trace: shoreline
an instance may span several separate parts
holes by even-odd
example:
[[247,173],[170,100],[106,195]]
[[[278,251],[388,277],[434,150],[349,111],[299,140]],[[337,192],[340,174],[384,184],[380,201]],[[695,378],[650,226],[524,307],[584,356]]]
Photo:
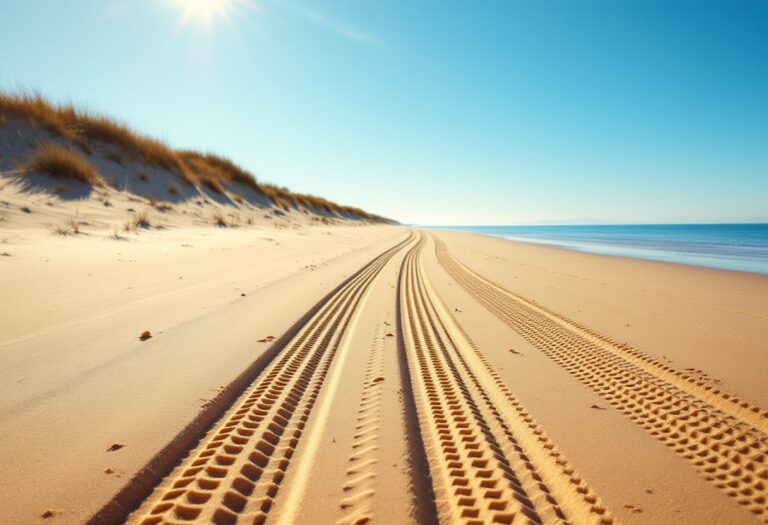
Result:
[[[768,323],[768,274],[738,271],[619,256],[609,256],[467,232],[449,232],[432,230],[439,238],[460,242],[469,263],[477,265],[472,269],[484,269],[501,284],[543,304],[566,303],[569,317],[584,321],[586,312],[581,305],[572,304],[576,297],[588,296],[601,303],[600,312],[593,313],[594,319],[588,321],[604,332],[606,328],[601,315],[622,316],[621,312],[637,310],[642,303],[642,308],[649,311],[665,306],[674,309],[679,314],[698,314],[698,308],[707,308],[719,313],[740,316]],[[756,376],[754,381],[748,381],[762,404],[768,405],[768,393],[762,392]],[[609,292],[626,296],[625,302],[608,302],[605,295]],[[647,331],[665,333],[665,326],[655,326]],[[768,354],[761,361],[763,370],[768,370]],[[718,319],[719,324],[726,324],[726,319]],[[569,296],[557,296],[558,290]],[[689,307],[695,307],[696,311],[686,312]],[[669,357],[674,358],[675,353],[671,351]],[[768,343],[761,344],[768,349]],[[673,301],[681,304],[673,306]]]
[[[525,237],[506,234],[480,231],[471,226],[429,227],[422,227],[433,231],[453,231],[493,237],[515,242],[549,247],[576,252],[613,257],[666,263],[694,267],[706,268],[764,275],[768,274],[768,259],[753,258],[724,253],[718,253],[676,251],[662,248],[663,241],[626,239],[619,238],[614,242],[609,242],[602,239],[576,238],[572,239],[550,239],[543,237]],[[654,226],[768,226],[763,223],[736,223],[732,224],[636,225],[621,225],[616,227],[627,228]],[[768,254],[768,246],[760,245],[748,246],[757,250],[763,248]],[[632,252],[645,252],[649,255],[633,255]],[[688,241],[680,241],[681,244],[693,244]],[[504,226],[494,226],[491,228],[507,228]],[[586,226],[600,228],[603,226]],[[694,262],[698,258],[702,262]],[[554,228],[568,228],[559,226]]]

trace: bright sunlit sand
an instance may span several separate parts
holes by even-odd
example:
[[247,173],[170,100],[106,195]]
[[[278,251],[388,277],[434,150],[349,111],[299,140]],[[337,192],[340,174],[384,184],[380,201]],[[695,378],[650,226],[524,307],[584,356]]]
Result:
[[0,524],[262,525],[768,524],[768,130],[768,71],[765,67],[768,4],[640,1],[556,3],[505,1],[476,3],[243,0],[45,0],[8,3],[0,20]]

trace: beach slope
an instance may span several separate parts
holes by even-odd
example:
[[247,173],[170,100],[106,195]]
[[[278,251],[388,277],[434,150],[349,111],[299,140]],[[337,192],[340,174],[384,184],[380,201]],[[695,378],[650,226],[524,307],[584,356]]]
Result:
[[370,523],[557,523],[759,523],[768,520],[766,496],[768,449],[765,377],[768,365],[768,276],[572,252],[458,232],[413,230],[397,226],[326,226],[310,221],[278,228],[268,224],[246,228],[170,228],[124,242],[89,236],[64,237],[21,229],[6,238],[0,283],[8,299],[2,303],[0,432],[3,437],[1,486],[7,494],[0,510],[11,522],[102,523]]

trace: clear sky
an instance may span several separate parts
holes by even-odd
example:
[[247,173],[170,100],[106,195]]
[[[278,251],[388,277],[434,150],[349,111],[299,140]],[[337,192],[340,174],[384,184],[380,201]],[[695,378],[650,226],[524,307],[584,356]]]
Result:
[[0,89],[34,89],[58,101],[72,101],[110,115],[175,146],[210,150],[230,157],[264,180],[357,206],[412,224],[514,224],[545,221],[559,223],[768,221],[768,1],[602,0],[518,0],[471,2],[413,0],[0,0]]

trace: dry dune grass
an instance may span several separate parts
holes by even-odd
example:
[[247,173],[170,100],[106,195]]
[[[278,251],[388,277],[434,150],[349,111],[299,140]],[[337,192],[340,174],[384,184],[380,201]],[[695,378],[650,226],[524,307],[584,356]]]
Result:
[[155,209],[162,212],[173,211],[173,206],[168,202],[162,201],[158,201],[152,197],[149,197],[148,200],[149,205]]
[[187,165],[183,161],[178,153],[159,141],[136,133],[126,126],[116,122],[104,116],[96,116],[80,114],[76,114],[75,125],[80,138],[89,143],[94,142],[99,142],[116,145],[128,156],[149,165],[161,168],[175,173],[189,184],[195,184],[197,181]]
[[57,226],[53,229],[53,233],[64,236],[71,235],[76,235],[81,233],[80,228],[80,224],[77,219],[72,218]]
[[43,143],[29,157],[26,164],[27,170],[45,173],[52,177],[72,179],[94,186],[102,186],[106,183],[95,168],[81,155],[63,146],[53,143]]
[[285,210],[289,210],[293,202],[295,202],[295,195],[292,194],[285,189],[273,185],[263,184],[261,185],[262,193],[276,205]]
[[23,118],[32,123],[43,126],[47,130],[84,148],[86,152],[90,152],[93,141],[116,145],[125,155],[150,165],[159,167],[176,173],[184,180],[193,184],[195,180],[176,152],[157,140],[138,134],[126,126],[105,116],[89,114],[78,110],[71,104],[61,105],[53,105],[38,94],[21,93],[17,94],[0,93],[0,111],[4,114],[10,114]]
[[183,161],[195,175],[196,179],[205,186],[216,193],[224,195],[226,192],[221,182],[228,182],[228,174],[218,166],[208,163],[204,155],[194,152],[187,151],[181,154]]
[[258,192],[262,191],[254,176],[230,160],[211,153],[204,153],[188,150],[178,152],[180,156],[186,164],[199,176],[201,181],[219,193],[223,193],[223,189],[219,192],[222,183],[237,183]]
[[350,215],[377,222],[388,222],[383,218],[356,208],[337,204],[320,197],[292,193],[284,188],[258,182],[252,174],[229,159],[213,154],[187,150],[175,150],[155,139],[135,132],[127,126],[108,117],[79,110],[71,104],[52,104],[39,94],[31,93],[0,93],[0,125],[10,116],[27,120],[31,124],[39,126],[79,147],[88,154],[92,153],[95,142],[115,146],[118,151],[109,152],[108,157],[117,160],[133,159],[146,165],[161,168],[177,175],[181,180],[190,185],[202,185],[219,194],[237,196],[237,189],[226,185],[237,184],[263,195],[283,210],[311,208],[341,215]]
[[218,226],[225,227],[229,225],[223,213],[220,209],[216,209],[213,214],[212,219],[213,223]]
[[77,114],[72,105],[54,106],[46,101],[41,95],[26,93],[12,94],[0,93],[0,110],[4,115],[9,114],[19,116],[44,127],[51,132],[69,139],[76,139],[76,134],[74,124]]
[[145,208],[139,211],[138,211],[128,220],[123,225],[123,230],[127,232],[135,231],[140,228],[145,229],[151,228],[153,224],[153,217],[149,208]]

